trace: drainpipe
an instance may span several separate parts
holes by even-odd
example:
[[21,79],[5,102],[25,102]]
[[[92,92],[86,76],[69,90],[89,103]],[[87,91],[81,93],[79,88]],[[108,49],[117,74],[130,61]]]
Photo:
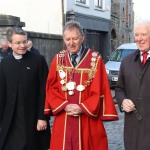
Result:
[[[65,20],[64,7],[64,0],[61,0],[61,5],[62,3],[61,7],[62,5],[62,36],[63,34],[63,29],[65,24]],[[63,48],[65,48],[65,45],[63,41]]]
[[64,26],[65,21],[64,14],[64,0],[62,0],[62,29]]

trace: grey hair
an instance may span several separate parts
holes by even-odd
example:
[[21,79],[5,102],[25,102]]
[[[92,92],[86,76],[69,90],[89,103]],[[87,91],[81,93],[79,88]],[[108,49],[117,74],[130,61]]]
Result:
[[73,21],[72,20],[67,22],[66,23],[63,29],[63,35],[64,37],[64,32],[68,29],[72,29],[76,28],[79,32],[81,38],[84,34],[83,29],[83,28],[79,22]]
[[11,42],[12,40],[12,38],[13,34],[17,34],[26,36],[27,38],[27,34],[22,28],[18,27],[13,27],[9,29],[8,29],[6,33],[7,40]]
[[4,42],[9,42],[5,39],[1,39],[0,42],[0,44]]
[[142,19],[142,20],[137,21],[134,26],[134,31],[135,33],[135,28],[139,25],[143,25],[144,24],[149,26],[150,28],[150,20],[146,20]]

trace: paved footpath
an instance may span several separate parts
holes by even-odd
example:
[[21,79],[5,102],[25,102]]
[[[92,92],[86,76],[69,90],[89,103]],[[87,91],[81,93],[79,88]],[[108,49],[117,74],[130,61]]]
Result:
[[[108,139],[109,146],[109,150],[124,150],[123,137],[123,133],[124,117],[124,113],[120,113],[119,108],[118,110],[118,105],[116,105],[117,110],[118,112],[119,120],[117,121],[112,121],[104,122],[104,124],[106,131]],[[53,117],[50,122],[51,122],[51,126],[52,128],[53,121]]]
[[118,113],[119,119],[118,121],[114,121],[104,122],[104,124],[106,131],[108,139],[109,146],[109,150],[124,150],[123,135],[124,119],[124,113],[120,113],[118,106],[117,104],[116,106]]

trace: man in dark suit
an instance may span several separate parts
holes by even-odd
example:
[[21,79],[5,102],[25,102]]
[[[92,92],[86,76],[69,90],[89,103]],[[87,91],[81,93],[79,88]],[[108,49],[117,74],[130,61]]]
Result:
[[125,113],[124,132],[124,138],[125,150],[150,150],[150,140],[149,142],[150,136],[150,91],[149,93],[150,85],[150,20],[140,20],[135,24],[134,29],[134,39],[137,45],[138,49],[137,51],[128,55],[123,59],[121,63],[118,81],[116,87],[116,99],[120,108],[121,111]]
[[12,50],[8,45],[8,41],[6,40],[2,40],[0,44],[0,48],[1,46],[0,51],[0,60],[8,55],[12,52]]
[[44,57],[31,52],[27,50],[27,36],[26,32],[22,29],[18,27],[13,27],[7,31],[7,40],[9,41],[9,45],[13,51],[9,56],[2,59],[0,65],[0,129],[1,127],[0,136],[0,150],[47,150],[49,146],[49,141],[50,133],[48,121],[49,122],[48,117],[44,115],[45,88],[45,85],[47,77],[48,69],[47,64]]
[[33,44],[31,40],[28,40],[27,45],[27,49],[32,52],[39,54],[41,53],[36,49],[33,47]]

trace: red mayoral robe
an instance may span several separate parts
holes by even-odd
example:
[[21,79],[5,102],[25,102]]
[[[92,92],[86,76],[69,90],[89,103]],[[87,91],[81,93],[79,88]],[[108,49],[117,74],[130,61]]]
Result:
[[[52,150],[108,150],[108,145],[107,136],[103,125],[103,121],[115,120],[119,119],[118,118],[117,112],[113,102],[107,77],[104,64],[102,59],[98,52],[88,49],[85,55],[75,68],[73,66],[71,62],[70,57],[68,52],[64,50],[57,54],[53,60],[51,65],[50,70],[47,81],[46,91],[45,114],[49,114],[51,110],[54,116],[54,121],[52,129],[51,143],[50,148]],[[64,109],[68,104],[78,104],[84,113],[78,116],[71,116],[67,115]]]

